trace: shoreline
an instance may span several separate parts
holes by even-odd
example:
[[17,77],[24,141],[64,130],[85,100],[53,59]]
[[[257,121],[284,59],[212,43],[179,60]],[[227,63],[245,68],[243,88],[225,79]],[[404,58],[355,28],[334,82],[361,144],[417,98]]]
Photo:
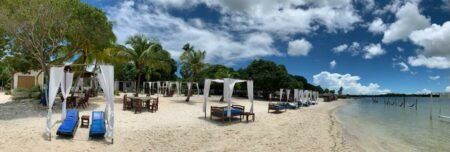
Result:
[[346,132],[345,128],[341,121],[339,121],[339,119],[336,114],[338,110],[354,101],[353,99],[341,99],[332,102],[341,102],[331,110],[329,112],[330,119],[331,123],[330,130],[330,134],[332,135],[335,146],[333,147],[333,151],[363,151],[355,142],[351,142],[354,140],[350,139],[350,138]]
[[[337,111],[349,104],[351,104],[351,102],[355,102],[355,100],[353,99],[339,99],[338,101],[343,103],[337,106],[332,110],[330,112],[330,121],[331,119],[333,125],[337,130],[335,134],[336,135],[334,138],[336,146],[338,144],[339,144],[343,147],[351,148],[353,152],[354,151],[365,151],[355,142],[356,138],[357,137],[352,137],[348,132],[344,126],[343,122],[340,120],[339,119],[337,115]],[[340,150],[335,150],[338,151]]]

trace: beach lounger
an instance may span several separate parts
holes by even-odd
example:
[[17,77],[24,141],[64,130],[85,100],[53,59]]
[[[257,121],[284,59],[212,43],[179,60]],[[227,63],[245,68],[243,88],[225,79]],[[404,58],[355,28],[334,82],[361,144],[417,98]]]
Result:
[[242,115],[245,111],[245,107],[240,105],[232,105],[231,108],[230,113],[231,111],[231,117],[228,117],[227,114],[228,110],[226,106],[222,107],[218,107],[212,106],[211,107],[210,119],[211,121],[213,116],[222,119],[222,122],[224,122],[226,118],[230,118],[236,116],[240,116],[240,120],[242,120]]
[[285,104],[277,103],[269,103],[268,110],[269,113],[271,111],[269,110],[274,110],[276,112],[280,112],[284,110],[284,111],[288,110],[285,108],[287,108]]
[[57,135],[60,136],[62,136],[73,137],[77,128],[78,128],[78,124],[79,116],[78,111],[74,109],[69,109],[71,110],[67,110],[66,118],[65,118],[63,122],[60,126],[57,131]]
[[285,104],[286,107],[290,109],[296,109],[300,108],[300,107],[299,103],[295,102],[289,102]]
[[89,133],[89,137],[94,138],[100,138],[104,137],[105,132],[106,134],[105,119],[104,112],[102,111],[93,111],[92,114],[92,118],[91,125]]

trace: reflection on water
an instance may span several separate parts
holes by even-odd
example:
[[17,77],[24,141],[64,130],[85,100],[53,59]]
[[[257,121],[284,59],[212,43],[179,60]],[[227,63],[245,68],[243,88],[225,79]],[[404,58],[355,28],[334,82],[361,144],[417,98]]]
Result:
[[[371,98],[362,98],[343,107],[336,112],[338,120],[342,122],[348,137],[351,137],[362,148],[368,151],[450,151],[450,119],[438,118],[439,114],[450,116],[450,103],[449,99],[445,99],[433,98],[433,104],[429,98],[405,98],[407,102],[405,106],[400,107],[404,98],[391,98],[388,100],[392,103],[397,100],[397,104],[389,105],[384,104],[384,99],[380,98],[378,103],[373,103]],[[412,105],[416,103],[417,99],[417,109]]]

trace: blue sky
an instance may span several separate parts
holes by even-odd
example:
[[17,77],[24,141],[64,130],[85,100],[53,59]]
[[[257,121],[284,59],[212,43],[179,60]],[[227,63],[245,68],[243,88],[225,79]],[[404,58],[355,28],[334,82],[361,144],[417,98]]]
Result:
[[450,0],[399,0],[385,1],[363,0],[289,0],[282,1],[264,0],[193,0],[107,1],[94,0],[85,2],[104,10],[110,20],[114,22],[114,31],[118,39],[118,43],[123,43],[126,38],[134,34],[143,34],[158,41],[177,59],[181,52],[182,44],[189,42],[199,49],[207,51],[207,62],[223,64],[236,68],[246,67],[253,59],[267,59],[286,66],[290,73],[305,76],[311,83],[334,89],[343,86],[346,93],[363,94],[376,94],[389,92],[408,93],[450,91],[450,20]]

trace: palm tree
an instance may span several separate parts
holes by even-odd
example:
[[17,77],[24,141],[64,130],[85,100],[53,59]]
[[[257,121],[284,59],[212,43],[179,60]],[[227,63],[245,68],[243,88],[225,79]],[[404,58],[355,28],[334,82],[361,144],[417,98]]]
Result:
[[[183,49],[184,51],[180,57],[181,67],[181,73],[184,78],[189,82],[193,82],[194,80],[203,69],[205,65],[204,61],[206,53],[205,51],[195,50],[194,51],[194,47],[189,44],[184,44]],[[186,101],[188,103],[191,95],[191,93],[189,90]]]
[[163,49],[161,45],[157,42],[151,41],[142,35],[136,35],[129,37],[125,44],[131,47],[123,47],[118,54],[118,56],[123,56],[129,61],[133,63],[136,68],[137,72],[136,91],[136,96],[138,96],[139,90],[139,86],[141,79],[145,72],[145,68],[156,69],[161,69],[165,71],[171,71],[170,62],[170,53]]

